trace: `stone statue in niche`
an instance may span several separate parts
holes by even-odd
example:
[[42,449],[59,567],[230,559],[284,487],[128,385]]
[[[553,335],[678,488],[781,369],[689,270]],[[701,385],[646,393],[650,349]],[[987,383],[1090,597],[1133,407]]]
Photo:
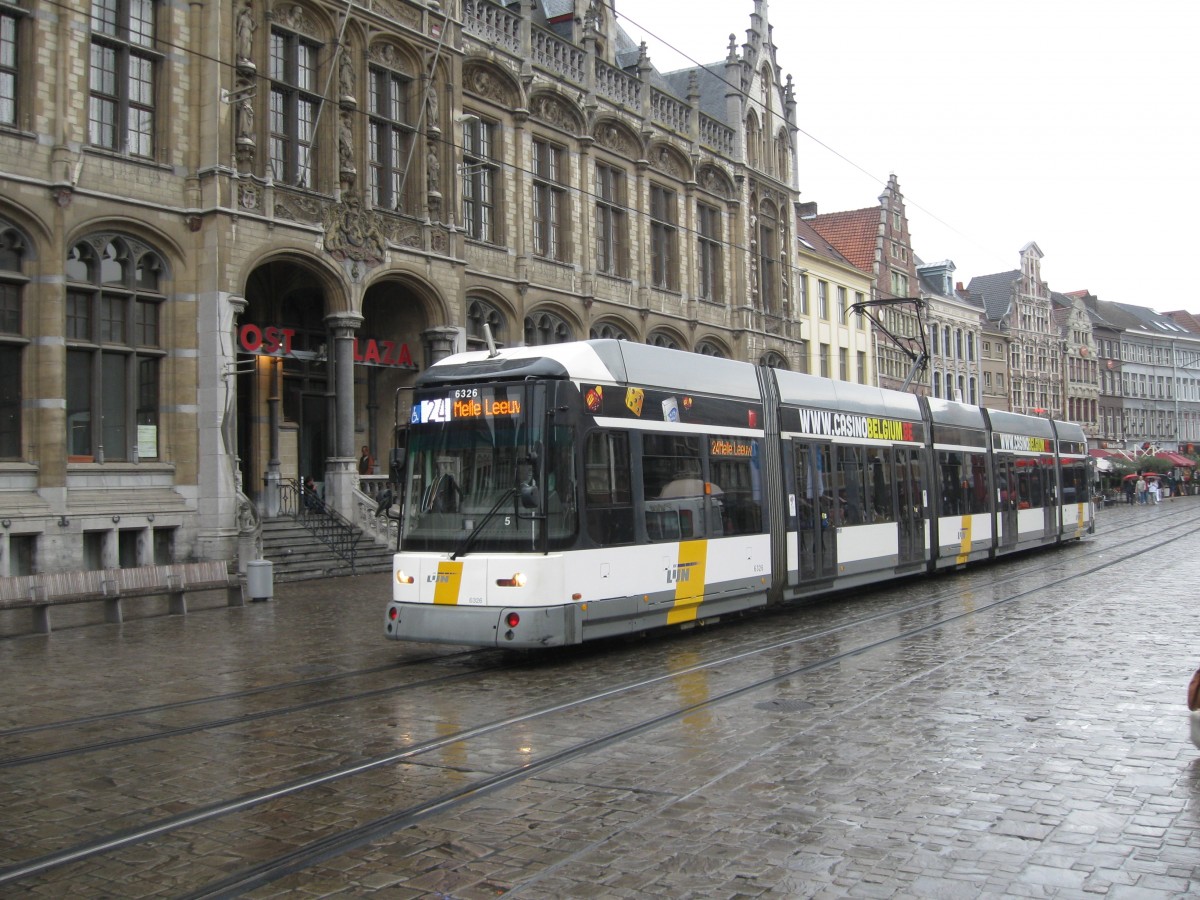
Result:
[[237,59],[248,61],[252,59],[253,51],[253,41],[257,26],[251,4],[247,3],[239,12],[236,25],[237,53]]

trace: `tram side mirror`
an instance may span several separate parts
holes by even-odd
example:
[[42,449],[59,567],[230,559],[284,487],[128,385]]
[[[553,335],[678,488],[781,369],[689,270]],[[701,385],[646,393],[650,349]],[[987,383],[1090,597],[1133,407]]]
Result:
[[391,448],[389,462],[390,476],[392,481],[398,486],[403,482],[404,468],[406,461],[406,448],[402,447]]
[[538,505],[537,485],[531,480],[527,482],[522,482],[519,486],[519,494],[521,506],[527,509],[536,509]]

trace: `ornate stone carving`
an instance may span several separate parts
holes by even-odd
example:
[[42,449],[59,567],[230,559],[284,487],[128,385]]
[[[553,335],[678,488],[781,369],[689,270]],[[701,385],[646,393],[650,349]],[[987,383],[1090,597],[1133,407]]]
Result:
[[256,21],[251,3],[247,2],[238,13],[236,24],[236,56],[239,61],[252,61],[253,56],[254,36],[258,26]]
[[412,77],[412,70],[409,61],[401,51],[392,43],[380,41],[371,46],[368,55],[370,60],[378,63],[391,70]]
[[352,124],[352,112],[344,111],[340,114],[338,147],[340,176],[344,180],[349,180],[352,184],[356,171],[354,164],[354,150]]
[[393,0],[371,0],[370,7],[377,12],[398,23],[416,29],[420,27],[420,12],[409,5],[400,3]]
[[248,210],[254,210],[259,208],[259,192],[257,186],[250,184],[241,184],[238,188],[238,205],[242,208]]
[[678,180],[687,180],[687,167],[681,163],[672,149],[665,145],[660,144],[654,148],[650,156],[651,165],[656,169]]
[[698,177],[698,184],[704,190],[712,194],[728,199],[732,197],[732,188],[727,176],[716,167],[709,165],[701,168]]
[[339,62],[339,89],[342,100],[356,102],[356,73],[352,54],[350,48],[346,47],[341,50]]
[[324,205],[317,200],[311,197],[280,190],[277,185],[275,192],[275,206],[274,213],[276,217],[304,223],[315,224],[324,221]]
[[505,80],[487,67],[481,66],[472,66],[467,68],[464,74],[464,89],[468,92],[493,102],[500,106],[511,108],[517,105],[515,93]]
[[640,154],[635,142],[629,138],[624,130],[611,122],[606,122],[599,125],[595,130],[594,137],[598,144],[618,154],[631,158],[635,158]]
[[420,249],[423,245],[421,227],[410,221],[391,218],[385,222],[385,233],[389,242],[398,246]]
[[273,20],[284,27],[310,37],[320,37],[320,30],[301,4],[291,3],[284,2],[277,2],[273,7],[271,13]]
[[542,94],[535,97],[531,105],[531,112],[533,117],[573,134],[579,132],[579,117],[561,100],[553,95]]
[[327,211],[324,219],[325,233],[324,245],[326,252],[340,261],[351,260],[370,265],[376,265],[383,262],[386,250],[381,218],[378,214],[363,208],[360,199],[355,194],[345,194],[341,203],[331,205]]

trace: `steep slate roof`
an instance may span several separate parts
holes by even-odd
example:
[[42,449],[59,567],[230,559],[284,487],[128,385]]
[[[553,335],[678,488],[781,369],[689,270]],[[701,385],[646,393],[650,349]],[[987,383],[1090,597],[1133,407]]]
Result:
[[982,299],[986,317],[992,321],[999,321],[1008,313],[1011,307],[1014,294],[1013,284],[1019,280],[1021,275],[1020,269],[1006,272],[973,277],[966,289],[972,294],[978,295]]
[[1111,305],[1117,306],[1127,313],[1138,323],[1137,327],[1152,334],[1169,336],[1187,334],[1187,330],[1175,321],[1148,308],[1127,304],[1115,303]]
[[722,61],[666,73],[661,77],[667,85],[667,90],[674,93],[681,98],[687,98],[691,73],[696,72],[700,111],[720,122],[727,124],[726,94],[731,89],[726,74],[726,63]]
[[821,214],[805,220],[853,265],[867,272],[874,272],[875,252],[879,226],[880,207],[870,207],[864,209]]

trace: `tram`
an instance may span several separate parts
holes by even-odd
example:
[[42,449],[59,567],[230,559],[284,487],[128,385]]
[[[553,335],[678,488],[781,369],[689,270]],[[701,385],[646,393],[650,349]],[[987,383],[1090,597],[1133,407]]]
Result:
[[595,341],[461,353],[448,357],[420,374],[392,462],[401,490],[399,544],[384,624],[387,639],[512,648],[551,647],[670,626],[690,626],[751,609],[787,603],[904,576],[951,569],[1080,538],[1094,529],[1086,439],[1081,426],[623,341]]

